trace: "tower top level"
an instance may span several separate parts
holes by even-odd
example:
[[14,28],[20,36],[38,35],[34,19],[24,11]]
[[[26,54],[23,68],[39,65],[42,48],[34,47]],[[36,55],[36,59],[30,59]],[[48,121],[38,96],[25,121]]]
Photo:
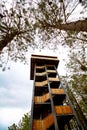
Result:
[[52,56],[38,55],[31,55],[31,66],[30,75],[30,79],[33,80],[34,76],[34,66],[36,65],[40,66],[41,64],[41,66],[46,64],[47,65],[55,65],[56,67],[57,68],[59,61],[58,57]]

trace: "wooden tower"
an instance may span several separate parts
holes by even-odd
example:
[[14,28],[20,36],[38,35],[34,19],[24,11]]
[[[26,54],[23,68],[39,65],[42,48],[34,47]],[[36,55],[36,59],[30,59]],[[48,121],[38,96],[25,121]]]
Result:
[[[72,120],[75,114],[74,110],[71,105],[67,94],[61,84],[59,76],[57,70],[59,59],[56,57],[36,55],[32,55],[31,58],[31,66],[30,79],[33,80],[34,80],[33,93],[32,103],[31,114],[30,130],[72,130],[71,127],[70,122],[72,123],[71,119]],[[77,120],[78,120],[77,116],[76,119]],[[77,121],[78,123],[80,122],[78,121]],[[79,130],[81,129],[76,129]],[[80,128],[79,126],[78,128]]]

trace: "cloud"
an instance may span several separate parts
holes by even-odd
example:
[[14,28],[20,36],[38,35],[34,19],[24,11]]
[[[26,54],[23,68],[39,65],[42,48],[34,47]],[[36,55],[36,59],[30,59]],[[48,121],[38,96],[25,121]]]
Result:
[[17,107],[13,108],[9,108],[5,107],[7,108],[0,108],[0,124],[8,126],[11,126],[13,123],[18,124],[18,123],[22,118],[25,113],[29,112],[29,110],[28,109],[16,108]]
[[2,125],[3,127],[5,126],[7,127],[13,124],[14,123],[18,123],[21,118],[22,118],[23,114],[29,112],[31,108],[32,94],[33,81],[30,81],[30,77],[29,79],[30,74],[29,65],[24,65],[20,63],[13,63],[11,66],[11,70],[7,70],[4,72],[0,71],[0,130],[2,130]]
[[32,94],[32,89],[33,85],[31,80],[30,82],[29,75],[29,67],[26,65],[27,66],[23,65],[22,65],[18,63],[17,65],[13,65],[13,70],[12,68],[9,72],[8,70],[5,72],[0,72],[0,82],[1,80],[0,85],[0,107],[6,107],[4,106],[11,107],[23,107],[21,108],[25,107],[23,108],[29,107],[30,109]]
[[16,107],[14,106],[19,107],[23,107],[21,108],[25,107],[23,108],[29,107],[30,109],[32,94],[32,86],[31,88],[32,84],[27,84],[27,86],[25,85],[26,86],[23,85],[22,87],[21,83],[19,87],[19,84],[13,84],[15,85],[11,84],[9,85],[11,86],[4,87],[0,87],[0,106],[3,107],[7,106],[10,107]]

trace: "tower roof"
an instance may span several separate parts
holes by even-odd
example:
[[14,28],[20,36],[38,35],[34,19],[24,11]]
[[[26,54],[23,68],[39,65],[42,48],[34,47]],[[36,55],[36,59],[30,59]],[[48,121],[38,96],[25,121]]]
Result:
[[57,57],[53,56],[37,55],[31,55],[31,64],[30,75],[30,79],[33,80],[34,76],[34,68],[35,64],[40,66],[41,64],[41,66],[46,64],[47,65],[55,65],[56,67],[57,68],[59,61]]

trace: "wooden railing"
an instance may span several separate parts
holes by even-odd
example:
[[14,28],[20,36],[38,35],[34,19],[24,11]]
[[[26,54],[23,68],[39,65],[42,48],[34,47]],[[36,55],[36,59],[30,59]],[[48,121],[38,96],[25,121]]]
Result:
[[69,114],[73,114],[73,112],[70,106],[68,105],[66,106],[56,106],[54,107],[55,109],[56,114],[60,115]]
[[47,73],[56,73],[56,70],[47,70]]
[[42,59],[47,60],[59,61],[58,60],[58,58],[56,57],[47,57],[43,56],[45,57],[37,56],[32,56],[33,59],[37,59],[44,60]]
[[34,74],[37,76],[41,76],[46,75],[46,72],[42,72]]
[[45,68],[45,66],[36,66],[36,68],[40,69]]
[[35,86],[38,87],[43,86],[48,84],[47,80],[40,82],[35,82]]
[[33,130],[47,130],[47,128],[49,128],[54,122],[53,115],[51,114],[49,115],[43,119],[41,120],[36,120],[36,118],[33,122]]
[[48,80],[51,81],[59,81],[59,78],[53,78],[49,77]]
[[64,91],[64,89],[60,89],[56,88],[58,89],[51,89],[51,93],[54,94],[65,94]]
[[42,96],[35,96],[34,98],[34,102],[37,103],[43,103],[51,98],[50,97],[49,93],[48,92],[47,94],[45,94]]
[[45,117],[43,121],[45,126],[45,129],[49,128],[54,122],[54,119],[52,114],[48,115],[50,116]]
[[34,75],[39,76],[47,75],[45,74],[49,72],[50,73],[56,73],[56,71],[54,70],[47,70],[47,72],[43,72],[39,72]]

